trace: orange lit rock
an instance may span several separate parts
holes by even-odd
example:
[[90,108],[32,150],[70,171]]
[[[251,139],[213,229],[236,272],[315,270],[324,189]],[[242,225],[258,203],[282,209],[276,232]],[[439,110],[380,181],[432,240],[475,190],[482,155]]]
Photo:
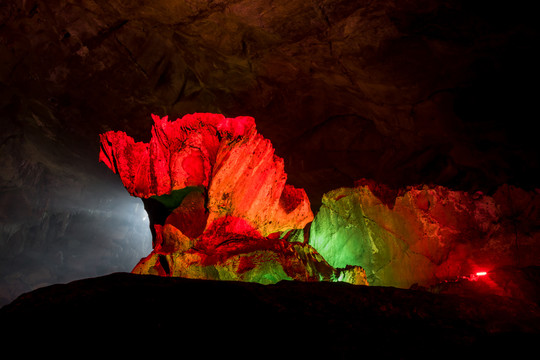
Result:
[[208,199],[209,223],[222,216],[230,215],[245,219],[265,236],[275,232],[281,232],[303,227],[314,218],[305,191],[286,184],[283,160],[275,155],[271,143],[256,132],[254,120],[249,117],[226,118],[218,114],[192,114],[171,122],[164,118],[153,115],[155,123],[149,144],[137,142],[122,132],[107,132],[101,136],[100,160],[120,176],[124,185],[131,195],[144,198],[169,194],[174,191],[197,186],[204,188]]
[[208,279],[234,280],[273,283],[284,279],[308,281],[343,281],[367,285],[364,270],[358,266],[340,269],[332,267],[310,245],[300,241],[289,241],[291,231],[304,228],[313,218],[309,201],[304,190],[286,184],[283,160],[275,155],[271,143],[256,132],[254,120],[249,117],[226,118],[217,114],[192,114],[171,122],[153,115],[155,123],[149,144],[137,143],[123,132],[107,132],[101,136],[100,160],[120,176],[124,185],[131,195],[143,198],[153,229],[153,251],[133,269],[133,273]]
[[246,219],[252,224],[265,236],[277,232],[281,232],[297,228],[302,228],[313,219],[308,198],[304,191],[286,184],[283,160],[274,154],[274,150],[269,140],[265,139],[258,133],[253,136],[245,137],[235,143],[227,142],[219,150],[208,195],[209,222],[225,215],[230,215]]

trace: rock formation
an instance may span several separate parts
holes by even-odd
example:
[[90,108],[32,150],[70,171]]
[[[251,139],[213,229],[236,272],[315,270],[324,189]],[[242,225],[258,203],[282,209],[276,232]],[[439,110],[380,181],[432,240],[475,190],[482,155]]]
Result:
[[442,186],[418,186],[397,190],[364,179],[357,182],[355,188],[339,188],[324,195],[322,206],[314,220],[306,193],[287,184],[282,159],[276,156],[270,142],[257,133],[252,117],[227,118],[220,114],[196,113],[171,122],[165,117],[155,116],[150,143],[136,142],[122,131],[102,134],[100,160],[119,175],[130,194],[142,198],[150,217],[153,234],[153,251],[134,268],[135,273],[210,279],[219,279],[274,283],[283,279],[312,280],[342,280],[355,283],[402,287],[419,286],[427,287],[479,271],[489,271],[500,267],[540,265],[534,255],[540,252],[540,235],[534,226],[540,210],[539,192],[529,192],[510,186],[503,186],[492,196],[448,189]]
[[540,192],[529,192],[510,186],[501,186],[493,196],[451,190],[441,186],[419,186],[397,191],[371,181],[361,180],[352,188],[340,188],[323,195],[323,204],[310,229],[309,243],[333,266],[361,265],[365,270],[370,285],[394,286],[407,288],[412,285],[431,286],[439,282],[455,279],[480,271],[487,271],[506,266],[522,266],[540,265],[536,255],[540,250],[540,234],[532,219],[537,218],[540,210]]
[[152,122],[148,114],[224,113],[227,118],[249,113],[257,119],[257,131],[272,142],[277,155],[284,159],[289,184],[305,189],[314,212],[319,208],[323,194],[364,177],[397,187],[429,183],[472,192],[479,190],[490,197],[504,182],[531,191],[540,183],[538,142],[529,122],[537,110],[538,88],[530,85],[540,83],[539,25],[533,3],[512,3],[462,0],[380,1],[226,0],[214,1],[16,0],[0,2],[0,196],[0,305],[40,286],[133,269],[140,257],[150,252],[145,214],[139,199],[127,196],[119,180],[108,169],[95,161],[99,133],[122,129],[139,141],[149,141]]
[[227,118],[220,114],[196,113],[173,121],[153,115],[154,123],[150,143],[137,142],[123,132],[107,132],[101,136],[100,160],[119,175],[129,194],[143,198],[153,229],[153,251],[134,268],[133,273],[195,278],[250,281],[265,283],[274,283],[283,279],[311,281],[339,279],[359,284],[366,284],[364,273],[359,267],[332,268],[310,245],[294,240],[293,230],[301,229],[314,218],[305,191],[287,185],[282,159],[276,156],[270,142],[257,133],[254,120],[250,117]]

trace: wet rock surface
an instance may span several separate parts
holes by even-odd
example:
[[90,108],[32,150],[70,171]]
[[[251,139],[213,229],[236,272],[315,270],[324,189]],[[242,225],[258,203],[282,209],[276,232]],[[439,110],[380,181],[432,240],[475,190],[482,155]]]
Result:
[[144,353],[140,346],[121,340],[137,338],[149,344],[163,344],[160,354],[175,354],[179,345],[185,350],[198,348],[205,356],[234,355],[240,358],[287,356],[305,356],[347,358],[368,352],[384,357],[395,356],[402,358],[433,358],[433,351],[444,352],[443,357],[468,356],[497,356],[504,350],[517,357],[526,356],[536,345],[540,329],[540,311],[537,303],[488,294],[447,295],[388,287],[355,286],[343,283],[309,283],[284,281],[274,285],[172,278],[118,273],[111,275],[42,288],[26,294],[0,310],[0,320],[7,331],[3,338],[10,345],[22,339],[27,344],[37,344],[41,354],[57,351],[56,340],[86,346],[88,353],[120,350],[123,354]]

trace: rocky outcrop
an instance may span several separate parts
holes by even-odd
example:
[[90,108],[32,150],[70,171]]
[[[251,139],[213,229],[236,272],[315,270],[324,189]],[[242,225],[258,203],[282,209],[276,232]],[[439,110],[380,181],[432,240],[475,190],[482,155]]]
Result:
[[526,358],[537,349],[540,330],[540,310],[537,304],[515,299],[471,293],[466,296],[438,294],[388,287],[364,286],[324,282],[283,282],[265,286],[243,282],[225,282],[117,273],[44,288],[24,295],[0,310],[0,322],[7,330],[2,336],[7,345],[32,343],[37,355],[57,356],[59,339],[97,356],[105,351],[117,351],[128,356],[141,356],[141,348],[119,340],[119,334],[135,334],[144,338],[145,344],[172,344],[159,349],[160,353],[174,355],[178,350],[177,343],[184,350],[197,351],[205,357],[218,358],[228,353],[236,359],[253,359],[254,355],[264,358],[356,358],[368,348],[382,358],[431,359],[436,351],[444,351],[444,358],[500,358],[503,351],[518,358]]
[[[432,286],[443,281],[508,265],[523,266],[538,265],[535,255],[540,251],[535,219],[540,211],[539,192],[530,192],[504,185],[493,196],[452,190],[442,186],[420,186],[397,190],[363,179],[353,188],[341,188],[324,195],[323,205],[309,229],[304,227],[313,219],[305,191],[287,185],[282,160],[275,155],[270,142],[257,133],[253,119],[248,117],[230,119],[214,114],[192,114],[172,122],[155,116],[150,144],[137,143],[123,132],[109,132],[102,135],[100,159],[119,175],[130,194],[144,198],[154,229],[153,252],[136,266],[135,273],[197,278],[239,280],[272,283],[288,278],[300,280],[333,280],[349,278],[354,282],[366,283],[365,276],[370,284],[401,287]],[[355,275],[355,266],[366,270]]]
[[[207,200],[208,224],[221,217],[230,216],[244,220],[264,236],[297,228],[301,228],[313,218],[307,197],[304,191],[285,184],[286,180],[282,159],[276,156],[271,143],[256,132],[254,119],[249,117],[239,117],[231,119],[219,114],[192,114],[172,122],[153,115],[155,124],[152,130],[152,138],[148,144],[137,142],[123,132],[107,132],[101,136],[100,160],[120,176],[124,185],[131,195],[143,198],[158,197],[176,192],[185,193],[194,188],[201,188],[204,196]],[[163,196],[159,201],[167,201]],[[175,209],[180,203],[171,206]]]
[[504,266],[521,266],[539,265],[537,255],[540,250],[540,234],[531,219],[537,218],[540,210],[540,195],[538,191],[529,192],[510,186],[503,186],[492,196],[451,190],[441,186],[422,186],[396,191],[370,181],[359,181],[355,188],[339,188],[324,195],[323,204],[310,229],[309,243],[333,266],[360,265],[364,268],[370,284],[403,287],[414,285],[427,286],[480,271],[487,271]]
[[196,113],[171,122],[153,115],[155,123],[149,144],[137,142],[123,132],[107,132],[101,136],[100,160],[119,175],[124,185],[131,195],[143,198],[153,229],[153,251],[134,268],[133,273],[195,278],[251,281],[263,283],[274,283],[284,279],[311,281],[345,279],[353,283],[367,284],[362,269],[353,267],[333,268],[310,246],[302,242],[288,241],[291,231],[303,228],[313,217],[305,191],[287,185],[282,159],[276,156],[270,142],[257,133],[254,120],[250,117],[227,118],[220,114]]

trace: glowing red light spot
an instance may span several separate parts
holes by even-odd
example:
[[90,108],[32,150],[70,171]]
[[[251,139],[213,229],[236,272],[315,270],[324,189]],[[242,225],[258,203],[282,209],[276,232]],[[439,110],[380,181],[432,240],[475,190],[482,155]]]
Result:
[[487,275],[487,272],[483,271],[484,272],[478,272],[477,271],[476,276],[483,276]]

